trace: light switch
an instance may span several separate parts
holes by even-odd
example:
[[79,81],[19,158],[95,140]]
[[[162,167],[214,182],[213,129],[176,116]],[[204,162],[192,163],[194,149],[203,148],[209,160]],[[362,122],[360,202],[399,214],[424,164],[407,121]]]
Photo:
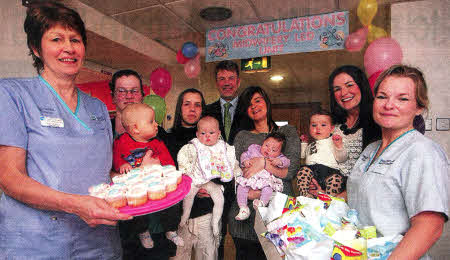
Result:
[[425,121],[425,130],[427,131],[431,131],[432,129],[432,119],[428,119],[426,120]]
[[439,131],[446,131],[450,130],[450,118],[437,118],[436,121],[436,130]]

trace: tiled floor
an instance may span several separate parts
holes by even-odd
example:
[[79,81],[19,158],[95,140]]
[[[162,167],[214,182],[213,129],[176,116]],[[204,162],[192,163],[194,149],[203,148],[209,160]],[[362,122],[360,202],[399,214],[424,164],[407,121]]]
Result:
[[235,249],[233,241],[229,233],[228,232],[225,238],[224,249],[224,260],[234,260],[235,258]]

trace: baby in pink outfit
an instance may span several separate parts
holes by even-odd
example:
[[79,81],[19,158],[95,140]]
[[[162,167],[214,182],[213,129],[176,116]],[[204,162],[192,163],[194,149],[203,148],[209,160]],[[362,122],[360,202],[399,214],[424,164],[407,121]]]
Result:
[[[261,194],[260,199],[256,199],[252,202],[255,207],[267,205],[272,195],[273,191],[280,192],[283,190],[283,184],[282,180],[276,177],[269,172],[265,168],[249,178],[241,176],[236,177],[235,180],[238,185],[237,190],[237,200],[240,210],[238,214],[235,218],[238,220],[244,220],[248,218],[250,214],[250,211],[247,205],[248,193],[250,189],[257,190],[261,190]],[[280,168],[287,168],[290,164],[290,160],[281,153],[285,145],[286,139],[284,135],[277,132],[268,134],[262,145],[253,144],[248,147],[248,150],[241,155],[241,167],[250,167],[251,165],[250,159],[260,157],[265,158],[265,163]]]

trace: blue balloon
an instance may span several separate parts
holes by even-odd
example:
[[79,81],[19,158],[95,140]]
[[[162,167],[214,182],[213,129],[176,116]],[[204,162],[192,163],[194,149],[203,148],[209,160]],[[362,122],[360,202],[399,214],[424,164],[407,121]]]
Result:
[[192,58],[196,56],[198,52],[198,48],[195,43],[191,42],[187,42],[183,44],[182,49],[182,54],[187,58]]

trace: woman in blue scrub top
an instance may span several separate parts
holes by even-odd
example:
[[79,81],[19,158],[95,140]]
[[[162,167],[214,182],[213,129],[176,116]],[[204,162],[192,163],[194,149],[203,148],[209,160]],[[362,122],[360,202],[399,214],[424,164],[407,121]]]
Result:
[[362,153],[355,165],[349,177],[347,187],[349,208],[354,208],[358,211],[361,225],[375,225],[379,235],[384,236],[400,234],[404,236],[391,255],[391,259],[430,259],[427,252],[442,234],[444,224],[448,219],[448,159],[443,149],[437,144],[414,129],[413,124],[414,118],[428,108],[427,88],[422,73],[417,69],[402,65],[396,65],[384,72],[377,81],[375,85],[375,99],[373,107],[373,115],[375,122],[382,128],[382,139],[369,145]]
[[85,56],[86,34],[84,24],[78,13],[59,4],[49,3],[41,3],[29,7],[24,25],[29,49],[39,76],[32,78],[0,80],[0,101],[2,105],[0,135],[0,188],[5,192],[0,201],[0,259],[121,259],[121,249],[118,231],[115,226],[118,220],[130,219],[129,215],[121,214],[102,199],[95,198],[87,195],[90,186],[103,182],[108,182],[112,159],[112,133],[107,109],[102,102],[83,93],[76,88],[75,79],[80,70]]

